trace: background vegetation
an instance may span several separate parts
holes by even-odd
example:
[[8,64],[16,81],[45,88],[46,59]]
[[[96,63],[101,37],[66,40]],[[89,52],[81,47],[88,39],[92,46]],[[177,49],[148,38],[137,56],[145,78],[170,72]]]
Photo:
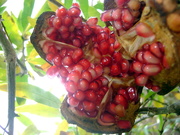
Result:
[[[8,93],[7,88],[14,84],[9,84],[9,80],[13,81],[13,77],[8,78],[10,71],[8,70],[16,70],[15,83],[16,87],[15,104],[15,110],[14,131],[15,135],[66,135],[90,135],[93,133],[89,133],[74,125],[68,124],[61,115],[59,111],[59,108],[65,93],[58,80],[49,80],[46,76],[46,71],[49,66],[38,54],[33,47],[29,39],[36,22],[38,16],[45,11],[55,11],[58,7],[48,0],[42,0],[40,4],[37,0],[22,0],[16,1],[20,7],[17,7],[6,0],[0,0],[0,23],[4,24],[0,29],[5,29],[9,41],[13,48],[13,51],[9,50],[8,54],[13,54],[16,63],[14,68],[11,66],[7,69],[9,62],[3,46],[5,46],[2,42],[4,38],[4,35],[0,35],[0,46],[0,64],[0,135],[9,133],[8,114],[11,109],[8,109],[8,101],[13,101],[14,99],[12,95]],[[156,113],[146,113],[144,114],[139,114],[135,125],[131,132],[125,134],[127,134],[152,135],[159,134],[180,134],[180,116],[178,116],[174,113],[157,115]],[[141,101],[143,107],[165,107],[180,100],[179,88],[175,88],[172,92],[164,96],[160,96],[149,90],[145,89],[143,91]],[[99,0],[75,0],[80,4],[85,20],[91,16],[99,18],[100,14],[103,10],[103,2]],[[68,8],[72,5],[73,0],[58,0],[61,4]],[[99,25],[104,26],[103,22],[99,21]],[[14,9],[10,8],[14,6]]]

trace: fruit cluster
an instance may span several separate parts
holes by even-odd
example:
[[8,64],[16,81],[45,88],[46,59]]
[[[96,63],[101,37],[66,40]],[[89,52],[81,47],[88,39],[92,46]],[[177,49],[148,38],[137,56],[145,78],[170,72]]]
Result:
[[[142,22],[138,22],[145,7],[145,2],[137,0],[114,0],[116,8],[110,9],[102,13],[101,20],[105,22],[110,21],[114,29],[113,31],[106,27],[102,27],[98,25],[98,19],[93,17],[84,22],[81,16],[81,11],[78,4],[74,3],[70,9],[66,9],[63,7],[58,8],[55,13],[48,13],[48,17],[44,20],[45,27],[41,27],[41,39],[34,42],[34,38],[32,35],[32,42],[36,44],[41,48],[36,51],[42,51],[45,56],[45,58],[52,66],[47,71],[47,75],[51,77],[57,76],[64,85],[68,93],[66,100],[64,104],[68,104],[62,110],[67,120],[69,115],[73,116],[73,121],[78,124],[78,122],[88,122],[89,119],[94,121],[99,124],[95,126],[114,126],[114,132],[121,130],[130,130],[133,126],[139,104],[141,89],[144,86],[156,92],[160,91],[161,87],[158,83],[153,81],[150,77],[155,77],[163,71],[171,68],[171,66],[166,56],[167,52],[162,42],[156,38],[156,35],[149,24]],[[136,44],[125,46],[128,39],[131,40],[136,41]],[[129,34],[123,42],[121,38],[125,35]],[[79,116],[83,116],[82,120],[79,120]],[[39,31],[35,29],[35,34],[39,32]],[[96,127],[95,131],[101,130]]]

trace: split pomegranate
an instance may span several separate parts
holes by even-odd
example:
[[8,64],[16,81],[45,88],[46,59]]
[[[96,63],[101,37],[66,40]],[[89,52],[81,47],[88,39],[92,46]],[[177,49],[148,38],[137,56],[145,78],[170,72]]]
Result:
[[180,81],[179,77],[180,73],[179,57],[176,48],[180,49],[178,34],[168,29],[157,12],[154,8],[150,8],[148,4],[143,1],[137,0],[121,0],[105,1],[105,10],[101,17],[102,21],[111,23],[114,29],[113,31],[108,28],[97,25],[97,18],[90,18],[86,21],[82,21],[80,8],[78,4],[73,4],[69,10],[61,7],[54,12],[47,12],[42,14],[38,19],[37,24],[31,37],[31,41],[39,54],[43,58],[52,65],[47,71],[47,75],[51,77],[57,76],[64,85],[68,93],[61,107],[61,111],[65,118],[70,122],[78,125],[90,132],[107,133],[119,133],[128,131],[133,127],[136,116],[136,112],[139,107],[140,95],[144,86],[160,94],[165,94],[177,86]]

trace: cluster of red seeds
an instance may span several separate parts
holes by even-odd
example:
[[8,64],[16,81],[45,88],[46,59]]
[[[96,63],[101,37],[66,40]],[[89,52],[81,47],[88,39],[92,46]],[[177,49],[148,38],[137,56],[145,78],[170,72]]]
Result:
[[111,21],[113,26],[116,30],[125,30],[125,31],[132,27],[135,22],[138,20],[135,20],[139,17],[142,10],[142,8],[144,5],[138,0],[115,0],[115,2],[117,6],[118,7],[114,9],[106,10],[101,16],[101,20],[106,22],[107,21]]
[[[142,86],[149,84],[148,77],[158,74],[163,67],[168,67],[163,63],[164,56],[163,45],[159,42],[144,45],[142,49],[138,51],[135,58],[132,60],[126,60],[120,52],[121,46],[116,39],[114,32],[107,27],[103,28],[97,25],[97,18],[91,18],[84,22],[80,16],[81,11],[76,3],[69,9],[62,8],[57,9],[56,14],[52,16],[48,19],[48,27],[43,32],[43,36],[47,38],[47,40],[39,41],[43,51],[46,55],[46,60],[53,64],[46,73],[50,76],[58,76],[64,84],[68,94],[68,102],[71,108],[75,110],[78,114],[90,117],[95,117],[97,116],[102,102],[109,90],[109,80],[112,80],[114,76],[117,77],[125,77],[134,75],[137,85]],[[102,125],[106,125],[117,124],[121,129],[131,128],[131,121],[123,120],[130,103],[137,103],[139,99],[136,88],[132,87],[127,88],[121,88],[118,92],[114,94],[106,107],[104,113],[103,111],[98,122]],[[123,29],[126,30],[134,24],[134,21],[137,16],[131,16],[132,12],[139,11],[141,6],[140,2],[136,0],[127,1],[123,2],[123,0],[121,5],[121,1],[117,1],[120,6],[116,9],[106,12],[101,16],[103,21],[110,21],[104,18],[110,18],[112,22],[116,22],[115,18],[118,18],[123,25]],[[153,36],[152,31],[143,32],[141,27],[148,30],[148,27],[141,25],[136,27],[136,31],[139,36],[146,37]],[[132,2],[135,2],[135,4],[139,8],[133,9]],[[126,21],[130,18],[134,18],[129,22]],[[113,24],[117,30],[118,29],[114,23]],[[155,86],[151,83],[151,88]],[[106,15],[110,12],[109,16]],[[106,74],[109,78],[106,78]]]

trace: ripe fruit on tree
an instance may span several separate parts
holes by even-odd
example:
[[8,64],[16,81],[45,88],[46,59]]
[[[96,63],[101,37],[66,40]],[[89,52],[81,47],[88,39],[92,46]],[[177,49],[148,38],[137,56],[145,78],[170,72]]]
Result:
[[101,16],[101,20],[105,22],[110,22],[114,29],[110,31],[110,28],[97,25],[97,18],[90,18],[86,21],[82,21],[80,8],[78,4],[73,4],[69,10],[62,7],[58,8],[55,12],[45,12],[38,19],[37,24],[31,37],[31,41],[39,54],[43,58],[52,65],[47,72],[50,77],[57,76],[63,83],[68,93],[61,107],[61,111],[64,116],[70,123],[74,123],[90,132],[109,133],[115,133],[129,131],[132,127],[137,114],[136,113],[140,105],[140,95],[142,91],[142,87],[146,87],[160,94],[165,94],[177,86],[180,81],[179,77],[180,73],[179,54],[176,52],[180,49],[179,34],[169,29],[162,19],[159,13],[153,8],[143,1],[135,0],[121,0],[105,1],[105,10]]

